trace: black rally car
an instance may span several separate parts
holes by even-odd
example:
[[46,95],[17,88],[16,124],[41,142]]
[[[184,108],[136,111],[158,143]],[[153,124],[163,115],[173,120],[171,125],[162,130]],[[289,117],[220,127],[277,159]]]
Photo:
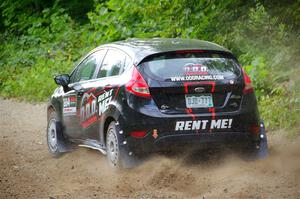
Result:
[[54,91],[49,104],[47,112],[48,121],[47,134],[48,147],[51,154],[57,156],[70,149],[70,143],[95,149],[107,154],[108,160],[113,166],[121,165],[133,156],[150,152],[166,150],[176,146],[196,146],[222,143],[239,145],[243,148],[248,148],[257,154],[267,154],[267,142],[263,124],[260,120],[254,90],[250,79],[231,52],[221,46],[205,41],[185,39],[130,39],[100,46],[93,50],[84,57],[69,75],[65,74],[55,77],[55,82],[60,86]]

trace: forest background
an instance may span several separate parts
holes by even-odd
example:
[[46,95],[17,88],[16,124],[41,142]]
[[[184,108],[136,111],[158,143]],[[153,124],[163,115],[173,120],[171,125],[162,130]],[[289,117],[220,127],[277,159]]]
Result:
[[289,137],[295,137],[299,136],[300,117],[300,0],[287,0],[283,1],[273,0],[134,0],[87,0],[83,1],[75,0],[3,0],[0,4],[0,42],[0,97],[5,98],[15,98],[32,102],[42,102],[48,99],[56,86],[53,80],[53,76],[62,73],[69,73],[81,56],[100,44],[134,37],[139,38],[167,37],[192,38],[211,41],[224,46],[233,52],[251,77],[256,90],[261,116],[270,130],[285,128]]

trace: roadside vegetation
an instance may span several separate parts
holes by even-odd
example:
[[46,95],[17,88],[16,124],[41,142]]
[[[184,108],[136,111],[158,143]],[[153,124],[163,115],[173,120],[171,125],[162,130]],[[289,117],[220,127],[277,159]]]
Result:
[[300,30],[300,0],[288,0],[284,1],[268,0],[245,1],[241,0],[172,0],[139,0],[135,1],[109,0],[70,1],[64,0],[49,1],[45,0],[3,0],[0,4],[0,37],[1,41],[0,52],[0,96],[8,98],[17,98],[32,101],[44,101],[49,98],[55,86],[53,76],[60,73],[68,73],[79,59],[90,50],[103,43],[135,37],[140,38],[165,37],[195,38],[215,42],[226,47],[235,53],[244,67],[250,75],[255,86],[261,113],[269,129],[291,128],[294,135],[300,134],[297,128],[300,124]]

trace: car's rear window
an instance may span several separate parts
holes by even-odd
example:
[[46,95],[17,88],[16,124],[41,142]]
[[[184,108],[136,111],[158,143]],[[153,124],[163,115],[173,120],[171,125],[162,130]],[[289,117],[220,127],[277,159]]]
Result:
[[164,81],[185,81],[218,80],[229,79],[234,78],[240,75],[240,70],[236,61],[233,57],[227,55],[215,53],[169,53],[150,57],[143,61],[139,66],[139,70],[145,75],[153,79]]

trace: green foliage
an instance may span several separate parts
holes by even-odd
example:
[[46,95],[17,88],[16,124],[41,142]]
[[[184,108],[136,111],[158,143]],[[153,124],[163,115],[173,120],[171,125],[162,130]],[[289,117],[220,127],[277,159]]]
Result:
[[281,23],[279,19],[270,15],[261,4],[257,4],[256,7],[250,9],[247,18],[241,21],[236,22],[232,32],[225,35],[220,34],[216,36],[216,40],[220,43],[228,46],[239,55],[239,60],[251,77],[256,89],[256,94],[259,100],[261,114],[269,127],[276,128],[281,127],[281,128],[293,126],[298,122],[300,118],[299,109],[300,105],[299,100],[299,95],[293,92],[298,88],[289,86],[290,83],[295,77],[291,79],[292,74],[299,68],[299,50],[298,46],[300,45],[298,32],[293,32],[293,27]]
[[0,26],[4,27],[0,35],[1,42],[0,51],[0,95],[7,97],[16,97],[36,101],[45,100],[52,92],[55,87],[52,78],[55,74],[69,72],[79,57],[98,45],[104,43],[134,37],[142,38],[159,37],[173,37],[202,39],[212,41],[228,47],[238,56],[239,60],[250,76],[256,88],[256,92],[262,117],[270,128],[279,128],[289,127],[299,123],[300,116],[299,112],[300,102],[299,81],[300,45],[299,41],[300,13],[299,1],[273,1],[214,0],[210,1],[202,0],[141,0],[133,1],[111,0],[98,0],[85,2],[60,0],[55,1],[37,0],[4,0],[0,5],[2,16]]
[[[2,47],[0,57],[1,57],[0,66],[0,95],[7,97],[17,97],[35,101],[39,101],[44,100],[48,97],[55,87],[53,80],[54,75],[69,71],[72,67],[74,62],[79,59],[79,55],[87,51],[92,47],[83,47],[83,43],[86,43],[87,30],[81,37],[83,31],[77,28],[76,24],[65,12],[62,8],[55,7],[45,9],[41,12],[39,17],[35,17],[28,25],[26,29],[26,34],[17,37],[13,35],[9,35],[4,41]],[[8,35],[7,32],[3,34]]]
[[280,87],[275,87],[277,88],[273,90],[272,95],[270,95],[262,96],[259,102],[261,114],[264,118],[266,125],[274,128],[277,127],[281,128],[290,127],[298,123],[299,119],[300,109],[298,108],[300,103],[299,97],[292,95],[287,95],[287,93],[284,88]]

